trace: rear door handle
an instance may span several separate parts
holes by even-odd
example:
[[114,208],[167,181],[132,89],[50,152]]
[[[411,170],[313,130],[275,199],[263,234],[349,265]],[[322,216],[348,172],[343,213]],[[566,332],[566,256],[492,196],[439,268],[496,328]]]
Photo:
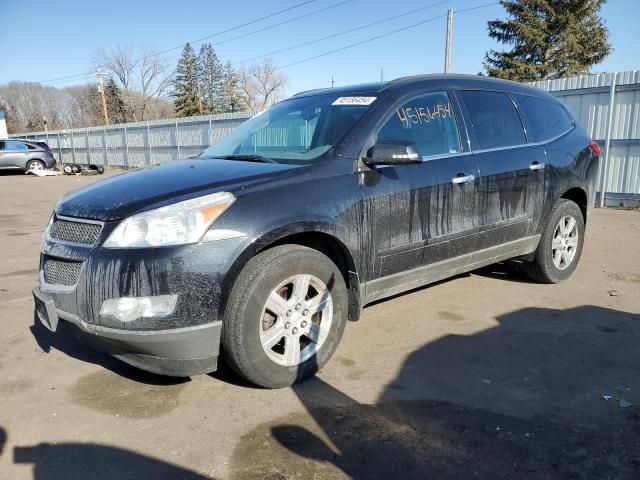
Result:
[[533,162],[529,167],[530,170],[540,170],[545,168],[545,163],[540,163],[536,161],[537,162]]
[[475,176],[473,175],[461,175],[453,178],[452,181],[453,184],[463,184],[469,182],[471,182],[475,180]]

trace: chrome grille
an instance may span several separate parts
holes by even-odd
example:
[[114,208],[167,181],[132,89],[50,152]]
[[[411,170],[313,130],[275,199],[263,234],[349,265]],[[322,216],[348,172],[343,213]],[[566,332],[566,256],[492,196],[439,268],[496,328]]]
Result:
[[44,278],[46,283],[59,285],[70,286],[75,285],[79,278],[83,262],[81,261],[68,260],[50,257],[46,257],[44,261]]
[[100,224],[90,223],[79,221],[72,221],[61,219],[56,217],[51,226],[49,232],[49,236],[53,239],[74,243],[92,245],[96,243],[100,234],[102,227]]

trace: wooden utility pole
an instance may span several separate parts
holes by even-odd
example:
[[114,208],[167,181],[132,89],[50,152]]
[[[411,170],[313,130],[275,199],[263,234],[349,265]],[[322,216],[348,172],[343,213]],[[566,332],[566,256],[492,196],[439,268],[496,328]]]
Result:
[[451,49],[452,30],[453,14],[453,9],[449,9],[447,15],[447,31],[446,35],[445,58],[444,73],[446,74],[450,73]]
[[100,67],[96,73],[98,80],[98,89],[101,95],[102,104],[105,123],[105,125],[110,125],[106,101],[104,88],[103,77],[107,73],[103,73]]

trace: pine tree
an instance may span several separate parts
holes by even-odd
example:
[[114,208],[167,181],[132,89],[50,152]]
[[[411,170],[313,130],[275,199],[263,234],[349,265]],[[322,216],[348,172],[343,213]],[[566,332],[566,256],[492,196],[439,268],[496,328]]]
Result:
[[230,61],[227,61],[224,67],[222,88],[221,95],[221,112],[236,112],[245,109],[245,105],[239,88],[239,79]]
[[206,43],[201,46],[199,53],[199,59],[201,66],[201,70],[200,81],[202,98],[204,109],[204,113],[217,113],[221,111],[220,100],[224,78],[224,70],[222,65],[219,60],[215,51],[210,43]]
[[489,76],[521,81],[534,81],[588,73],[590,67],[601,62],[612,50],[607,38],[609,33],[598,13],[607,0],[500,0],[508,15],[507,20],[494,20],[488,22],[489,36],[501,43],[512,46],[510,51],[500,51],[490,50],[486,55],[484,65]]
[[201,66],[199,60],[190,44],[186,43],[177,65],[173,96],[175,97],[174,106],[177,116],[182,117],[197,115],[202,114],[202,107],[199,81],[201,74]]
[[110,122],[114,124],[127,122],[127,117],[125,104],[122,97],[122,93],[120,89],[113,78],[114,77],[110,77],[105,84],[105,99]]

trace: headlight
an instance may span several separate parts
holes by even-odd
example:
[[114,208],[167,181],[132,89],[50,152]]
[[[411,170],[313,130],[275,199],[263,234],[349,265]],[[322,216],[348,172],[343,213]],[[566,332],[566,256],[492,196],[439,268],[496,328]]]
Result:
[[104,244],[105,248],[122,248],[151,247],[177,245],[199,242],[207,231],[211,224],[227,209],[234,203],[236,197],[225,191],[177,203],[132,216],[122,221],[111,234]]

